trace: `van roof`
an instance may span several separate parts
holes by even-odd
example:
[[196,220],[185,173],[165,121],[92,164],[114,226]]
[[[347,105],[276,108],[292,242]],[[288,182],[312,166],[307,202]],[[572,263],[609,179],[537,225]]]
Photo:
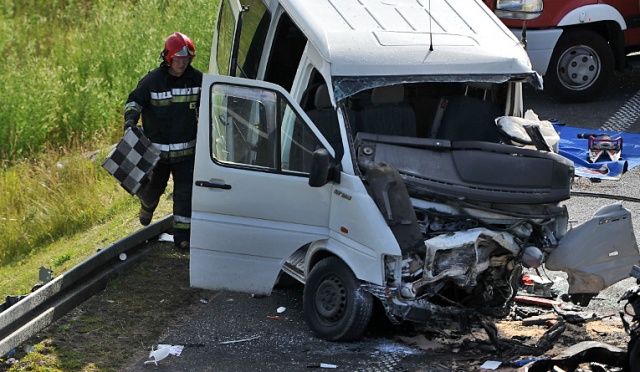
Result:
[[307,32],[307,36],[324,58],[331,63],[331,75],[336,76],[437,75],[532,74],[528,56],[518,40],[480,0],[279,0],[282,5],[299,27]]

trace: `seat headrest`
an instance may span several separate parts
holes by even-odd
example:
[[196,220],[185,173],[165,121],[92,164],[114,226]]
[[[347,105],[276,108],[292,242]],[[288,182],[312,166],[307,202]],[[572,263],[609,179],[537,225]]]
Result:
[[327,84],[321,84],[316,90],[315,96],[314,98],[314,102],[316,109],[321,109],[332,108],[332,106],[329,94]]
[[372,104],[375,106],[383,104],[398,104],[404,100],[404,86],[401,84],[398,85],[378,87],[373,89],[371,97]]

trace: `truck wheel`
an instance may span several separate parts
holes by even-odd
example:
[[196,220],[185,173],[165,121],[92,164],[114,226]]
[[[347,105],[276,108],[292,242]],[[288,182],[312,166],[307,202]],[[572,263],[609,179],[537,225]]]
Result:
[[311,271],[308,277],[304,288],[303,305],[305,319],[312,332],[318,337],[332,341],[340,340],[344,341],[358,339],[366,329],[372,314],[373,302],[371,294],[361,289],[359,283],[347,265],[336,257],[321,259]]
[[545,77],[544,88],[551,96],[563,101],[582,102],[592,100],[598,96],[605,89],[614,69],[614,58],[613,53],[606,40],[599,34],[590,30],[567,30],[563,34],[556,45]]

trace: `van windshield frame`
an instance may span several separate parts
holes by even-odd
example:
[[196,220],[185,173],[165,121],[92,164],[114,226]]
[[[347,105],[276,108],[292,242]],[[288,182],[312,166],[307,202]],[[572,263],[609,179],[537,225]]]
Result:
[[543,85],[541,76],[538,73],[534,72],[529,74],[509,75],[501,74],[485,75],[436,75],[402,76],[333,76],[333,85],[335,100],[337,102],[365,90],[383,86],[411,83],[432,82],[437,82],[448,83],[452,82],[467,83],[473,82],[478,83],[490,83],[519,82],[527,82],[533,85],[537,89],[542,89]]

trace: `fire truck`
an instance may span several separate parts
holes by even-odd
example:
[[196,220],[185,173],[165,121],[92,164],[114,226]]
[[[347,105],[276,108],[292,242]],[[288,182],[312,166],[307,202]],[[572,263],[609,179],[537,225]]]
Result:
[[538,5],[543,0],[483,0],[525,44],[534,69],[544,76],[544,91],[561,101],[582,102],[596,99],[606,88],[615,71],[622,71],[635,65],[640,65],[629,56],[640,49],[640,2],[632,0],[545,0],[543,9],[537,18],[514,20],[509,17],[510,11]]

